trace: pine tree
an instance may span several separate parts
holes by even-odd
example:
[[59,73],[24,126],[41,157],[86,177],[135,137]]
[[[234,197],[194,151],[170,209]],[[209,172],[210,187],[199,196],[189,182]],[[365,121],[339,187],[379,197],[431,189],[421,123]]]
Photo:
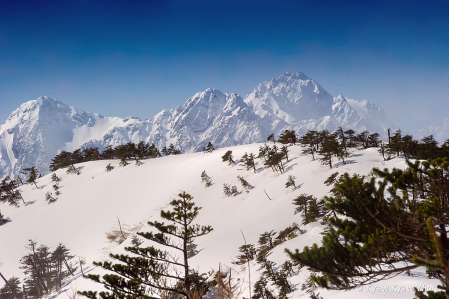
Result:
[[237,257],[237,261],[231,262],[234,264],[238,265],[243,266],[249,262],[250,261],[254,260],[254,259],[256,255],[256,250],[252,244],[246,244],[241,246],[240,245],[239,250],[240,254]]
[[222,161],[224,162],[228,162],[228,165],[235,164],[235,163],[234,159],[233,161],[232,150],[228,150],[222,157]]
[[291,175],[289,175],[288,178],[287,182],[285,184],[285,188],[289,188],[289,187],[293,186],[294,190],[295,189],[297,188],[295,182],[296,177]]
[[36,183],[36,179],[38,178],[39,173],[36,167],[34,166],[33,166],[29,168],[24,168],[21,173],[25,174],[29,176],[27,180],[28,183],[34,183],[37,189],[38,187]]
[[126,158],[127,157],[123,156],[120,161],[119,166],[125,167],[126,166],[129,164],[126,160]]
[[47,191],[45,198],[48,203],[49,204],[54,202],[55,201],[57,200],[52,196],[52,193],[48,192]]
[[267,138],[267,141],[273,141],[274,145],[276,143],[275,136],[274,138],[274,133],[270,134]]
[[53,173],[51,177],[52,182],[56,182],[57,183],[61,181],[62,179],[55,174],[57,173]]
[[254,169],[254,174],[256,172],[255,161],[256,156],[252,153],[249,154],[249,156],[246,152],[242,157],[240,161],[246,168],[246,170]]
[[264,232],[264,233],[260,235],[258,242],[259,246],[259,251],[267,251],[273,248],[274,248],[274,237],[276,234],[277,233],[273,230],[269,231],[271,232]]
[[248,192],[254,187],[246,181],[243,177],[244,176],[237,176],[237,177],[246,193],[250,193]]
[[311,154],[314,161],[315,159],[315,153],[317,153],[318,149],[318,132],[316,131],[309,131],[301,137],[299,141],[303,146],[302,154],[308,155]]
[[114,169],[114,165],[113,167],[110,162],[106,167],[106,172],[109,172]]
[[328,220],[331,226],[326,233],[321,248],[316,244],[303,250],[287,251],[293,260],[319,272],[310,278],[320,286],[332,289],[343,289],[391,277],[423,265],[429,269],[441,271],[441,284],[438,288],[445,292],[438,292],[449,299],[449,268],[447,267],[449,259],[449,244],[447,236],[447,220],[449,208],[449,159],[436,159],[431,161],[415,162],[406,161],[408,168],[404,170],[373,169],[373,174],[384,180],[378,181],[373,177],[368,181],[357,175],[351,177],[346,173],[335,186],[340,196],[326,198],[327,207],[336,214]]
[[[138,233],[141,237],[159,244],[158,248],[153,246],[149,247],[134,246],[125,248],[132,256],[121,254],[110,254],[111,259],[121,262],[117,264],[110,262],[95,262],[94,264],[114,273],[104,275],[101,280],[99,275],[86,275],[91,279],[102,284],[113,293],[99,292],[100,298],[138,298],[147,299],[154,298],[160,290],[168,292],[172,296],[177,295],[187,297],[193,293],[206,294],[207,288],[204,277],[189,267],[187,245],[197,238],[213,231],[211,226],[201,226],[193,223],[201,208],[195,206],[192,196],[184,192],[178,194],[178,198],[171,201],[172,210],[168,211],[161,210],[161,218],[170,222],[170,224],[156,221],[147,223],[159,232]],[[161,246],[174,249],[182,254],[181,258],[168,251],[159,249]],[[97,298],[97,292],[85,291],[80,294],[90,298]]]
[[292,144],[296,144],[298,141],[296,134],[297,133],[293,130],[285,130],[279,137],[278,142],[282,143],[283,144],[288,144],[288,143]]
[[20,286],[20,279],[14,276],[8,280],[7,281],[5,285],[0,289],[0,298],[5,299],[20,299],[24,298],[24,295]]
[[5,217],[1,212],[0,210],[0,226],[1,226],[7,223],[9,220],[6,218]]
[[19,207],[18,200],[19,202],[20,198],[25,206],[25,203],[20,191],[17,187],[17,183],[15,180],[11,180],[9,176],[8,176],[4,178],[0,184],[0,202],[7,203],[12,206]]
[[214,150],[215,150],[211,142],[210,141],[206,147],[203,147],[203,152],[206,153],[212,153],[213,151]]
[[210,177],[206,174],[205,170],[204,170],[201,175],[202,182],[206,184],[205,185],[206,187],[210,187],[212,184],[212,182],[211,177]]

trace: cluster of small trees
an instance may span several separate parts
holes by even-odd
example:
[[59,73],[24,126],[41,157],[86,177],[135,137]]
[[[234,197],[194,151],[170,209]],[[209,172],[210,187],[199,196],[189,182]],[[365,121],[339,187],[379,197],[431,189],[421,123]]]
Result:
[[109,146],[101,153],[98,147],[83,149],[85,150],[78,149],[72,152],[63,151],[54,157],[49,168],[51,172],[61,168],[72,166],[77,163],[106,159],[117,159],[124,160],[133,158],[139,160],[150,158],[162,157],[162,155],[174,155],[181,154],[180,150],[175,148],[172,143],[168,147],[164,147],[161,151],[153,144],[149,144],[142,141],[137,144],[131,142],[114,147]]
[[239,249],[240,254],[237,257],[237,261],[233,262],[235,265],[246,266],[251,260],[256,260],[261,274],[259,279],[254,285],[254,292],[251,298],[287,298],[287,295],[292,292],[293,288],[289,280],[295,271],[295,266],[292,262],[287,260],[283,264],[279,266],[268,258],[271,254],[271,250],[276,246],[305,232],[300,229],[296,223],[293,224],[278,233],[272,231],[261,234],[258,241],[258,248],[251,244],[242,245]]
[[283,162],[282,162],[285,158],[288,163],[288,149],[285,145],[280,148],[279,148],[275,145],[274,144],[271,148],[269,145],[265,144],[264,146],[260,146],[258,158],[260,158],[264,160],[264,165],[271,167],[272,170],[281,172],[281,173],[285,171]]
[[64,244],[59,244],[53,252],[49,247],[44,245],[38,246],[36,242],[30,240],[28,245],[29,253],[22,257],[20,264],[26,276],[22,287],[19,278],[13,277],[7,281],[4,287],[0,291],[0,297],[6,299],[23,299],[21,298],[36,299],[41,298],[46,295],[61,288],[64,279],[74,274],[77,268],[73,264],[68,261],[74,257],[70,254],[70,250],[66,248]]

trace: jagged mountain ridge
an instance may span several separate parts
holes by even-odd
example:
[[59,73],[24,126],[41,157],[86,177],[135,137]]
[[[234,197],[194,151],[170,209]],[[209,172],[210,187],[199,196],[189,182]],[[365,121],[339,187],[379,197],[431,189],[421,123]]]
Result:
[[432,126],[413,131],[412,134],[416,139],[420,139],[426,136],[433,135],[436,141],[437,141],[441,144],[445,142],[447,140],[449,140],[449,117],[445,119],[440,123],[436,125]]
[[200,151],[210,140],[217,148],[265,141],[267,136],[273,132],[278,135],[286,129],[295,129],[300,135],[311,129],[318,130],[326,129],[332,131],[341,126],[359,131],[368,130],[383,135],[386,128],[396,128],[386,117],[383,109],[367,101],[353,100],[340,96],[334,98],[316,82],[300,72],[284,74],[267,82],[260,83],[244,100],[237,94],[229,94],[213,89],[208,89],[189,98],[186,103],[170,110],[163,110],[152,118],[143,121],[134,117],[121,118],[115,117],[104,117],[98,114],[85,112],[48,97],[43,97],[23,104],[13,112],[0,128],[0,178],[9,175],[16,176],[23,168],[35,165],[45,174],[52,159],[60,150],[72,151],[78,148],[97,147],[103,150],[106,146],[141,141],[152,143],[161,148],[172,143],[183,152],[191,152]]

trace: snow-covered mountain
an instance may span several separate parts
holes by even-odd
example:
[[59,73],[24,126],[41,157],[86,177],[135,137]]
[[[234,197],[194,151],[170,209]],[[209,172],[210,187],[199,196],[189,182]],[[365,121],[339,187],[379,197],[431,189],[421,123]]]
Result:
[[237,94],[229,94],[213,89],[208,89],[189,98],[186,103],[170,110],[163,110],[152,118],[143,121],[134,117],[121,118],[115,117],[104,117],[98,114],[85,112],[48,97],[41,97],[23,104],[13,112],[0,128],[0,178],[10,175],[15,176],[24,168],[36,165],[42,173],[47,173],[52,158],[61,150],[73,151],[78,148],[97,147],[104,149],[109,145],[143,141],[153,143],[160,148],[172,143],[183,152],[192,152],[199,151],[210,141],[217,148],[265,141],[267,136],[273,132],[277,136],[286,129],[294,129],[297,133],[302,134],[311,129],[318,130],[326,129],[332,131],[341,126],[359,131],[366,130],[383,134],[387,128],[396,128],[387,118],[381,108],[365,100],[359,101],[339,96],[334,98],[316,82],[300,72],[282,74],[270,81],[259,84],[244,100]]
[[434,137],[440,144],[445,142],[445,141],[449,139],[449,117],[448,117],[440,123],[434,126],[431,126],[414,131],[412,133],[415,139],[420,139],[426,136],[433,135]]

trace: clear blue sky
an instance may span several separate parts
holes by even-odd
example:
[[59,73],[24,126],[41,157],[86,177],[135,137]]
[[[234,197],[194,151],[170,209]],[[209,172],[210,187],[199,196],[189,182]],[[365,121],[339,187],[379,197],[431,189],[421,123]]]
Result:
[[404,129],[414,129],[437,123],[449,116],[449,1],[381,1],[326,1],[276,0],[270,1],[198,0],[114,1],[82,0],[62,1],[19,1],[3,1],[0,10],[0,124],[22,103],[46,95],[86,111],[99,113],[105,116],[136,116],[143,119],[150,118],[163,109],[170,109],[182,104],[191,96],[210,87],[229,93],[235,92],[244,97],[259,83],[287,72],[301,71],[318,82],[333,96],[341,94],[351,98],[368,100],[382,106],[397,125]]

